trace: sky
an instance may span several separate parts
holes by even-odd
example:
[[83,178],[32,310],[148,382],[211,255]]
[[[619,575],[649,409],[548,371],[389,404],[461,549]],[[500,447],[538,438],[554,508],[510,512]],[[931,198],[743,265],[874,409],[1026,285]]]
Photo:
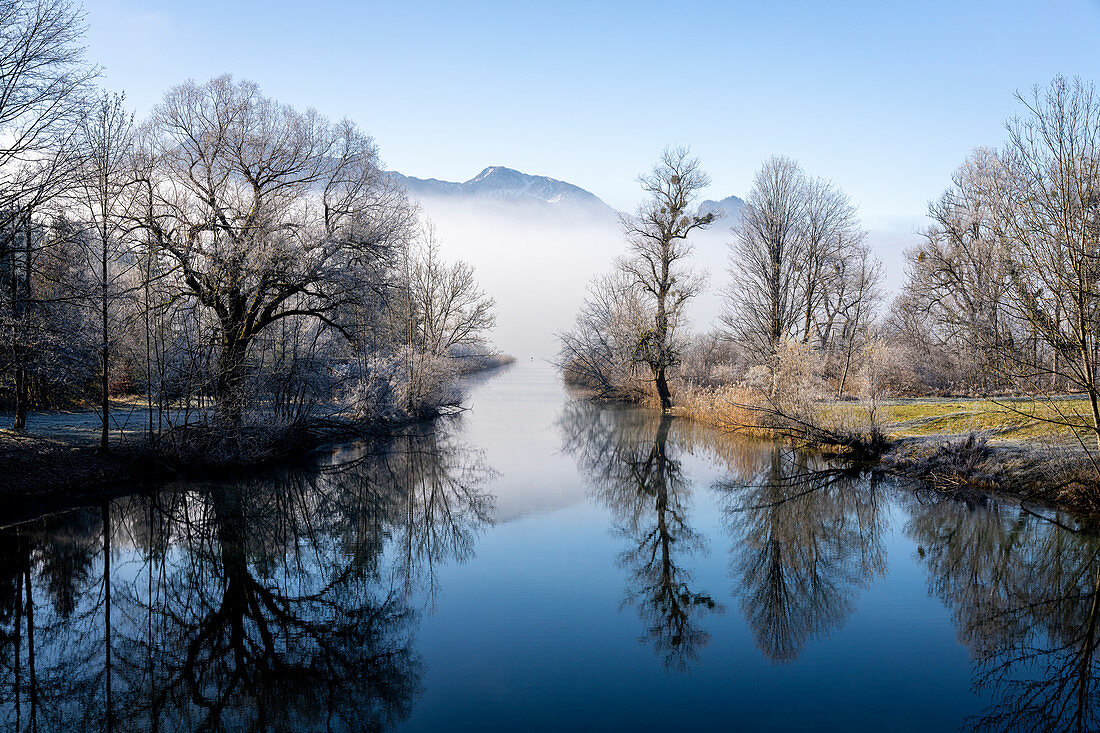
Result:
[[746,194],[759,163],[774,153],[792,156],[810,173],[831,179],[851,195],[895,288],[903,276],[902,248],[915,242],[929,203],[949,184],[951,173],[975,146],[1001,144],[1005,120],[1021,109],[1013,94],[1062,74],[1100,81],[1100,0],[1051,0],[1047,2],[703,2],[385,2],[274,2],[86,0],[89,58],[104,67],[103,85],[127,94],[128,103],[143,116],[171,85],[228,73],[257,82],[267,94],[299,108],[313,107],[331,118],[349,117],[377,139],[386,166],[408,175],[465,181],[492,164],[569,181],[588,189],[618,209],[632,210],[641,198],[636,179],[670,143],[689,145],[712,177],[709,198]]
[[795,156],[809,172],[831,178],[851,194],[871,228],[903,227],[920,216],[970,149],[1002,141],[1004,120],[1019,108],[1012,95],[1059,74],[1100,77],[1100,4],[1095,0],[900,3],[566,2],[541,3],[271,2],[87,0],[89,57],[105,67],[104,85],[127,93],[130,104],[144,114],[172,84],[229,73],[258,82],[267,94],[298,107],[312,106],[332,118],[350,116],[377,139],[387,166],[415,176],[465,181],[488,165],[504,165],[577,183],[619,208],[632,208],[640,195],[635,180],[668,144],[689,144],[714,179],[709,196],[744,195],[761,160],[774,153]]

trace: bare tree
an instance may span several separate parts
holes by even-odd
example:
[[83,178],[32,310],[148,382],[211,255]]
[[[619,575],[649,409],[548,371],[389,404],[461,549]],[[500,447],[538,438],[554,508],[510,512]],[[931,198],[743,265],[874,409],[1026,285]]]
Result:
[[1100,451],[1100,382],[1096,371],[1100,344],[1100,164],[1100,102],[1092,84],[1058,77],[1045,89],[1034,88],[1030,96],[1018,96],[1027,111],[1007,124],[1009,137],[996,171],[986,180],[992,213],[993,234],[1003,248],[1010,283],[1005,304],[1011,316],[1023,324],[1059,357],[1054,363],[1023,350],[1001,349],[1002,367],[1016,382],[1047,395],[1052,368],[1060,382],[1086,395],[1090,413],[1086,419],[1065,412],[1055,400],[1051,402],[1063,424],[1091,433]]
[[993,231],[992,213],[986,190],[1000,165],[996,152],[988,149],[977,149],[954,175],[953,186],[930,206],[929,213],[933,223],[924,233],[924,241],[907,253],[908,277],[894,309],[908,308],[915,311],[910,319],[899,313],[896,321],[909,324],[925,332],[926,349],[943,349],[959,359],[956,380],[971,387],[987,389],[997,371],[996,361],[1009,327],[1004,310],[1004,302],[1010,283],[1002,248]]
[[419,240],[415,242],[407,254],[406,283],[410,320],[409,326],[414,334],[413,346],[435,357],[448,355],[457,347],[482,348],[487,333],[495,323],[494,301],[479,288],[473,267],[464,262],[446,263],[440,255],[440,243],[433,225],[429,222]]
[[803,226],[807,205],[805,194],[805,175],[795,160],[783,157],[772,157],[766,161],[756,175],[753,186],[745,202],[739,225],[734,228],[735,242],[731,245],[730,266],[732,284],[727,293],[727,308],[721,319],[728,332],[759,359],[766,360],[773,358],[783,338],[793,338],[801,311],[798,295],[799,278],[797,269],[805,254]]
[[367,299],[384,297],[381,271],[388,267],[414,216],[404,195],[381,175],[375,143],[348,121],[332,124],[313,111],[299,112],[261,95],[257,85],[223,76],[201,85],[191,82],[171,89],[153,112],[148,157],[152,161],[151,206],[144,221],[158,251],[171,258],[188,293],[216,315],[219,333],[216,394],[221,411],[234,422],[240,419],[249,348],[255,336],[282,319],[300,317],[318,321],[349,337],[353,332],[340,318]]
[[816,178],[806,181],[804,190],[805,204],[802,232],[801,262],[797,263],[796,274],[802,307],[803,317],[801,341],[808,344],[816,336],[823,341],[823,347],[830,332],[827,326],[819,329],[830,295],[843,286],[840,280],[853,247],[858,247],[862,240],[856,209],[845,192],[826,179]]
[[35,269],[39,246],[54,240],[38,235],[42,230],[39,220],[46,206],[67,183],[71,165],[70,139],[83,91],[96,72],[85,65],[80,41],[85,31],[83,12],[66,0],[0,0],[0,260],[6,267],[0,276],[5,286],[5,329],[10,337],[9,366],[14,369],[15,429],[24,428],[28,407],[31,376],[28,361],[34,357],[29,321],[36,306],[34,291]]
[[633,285],[654,310],[652,328],[643,333],[635,348],[636,358],[651,369],[662,410],[671,410],[672,400],[667,378],[667,370],[677,363],[679,356],[674,337],[675,330],[682,322],[684,304],[699,292],[702,280],[690,270],[685,261],[692,251],[688,239],[692,232],[708,228],[716,218],[712,212],[699,216],[690,210],[699,192],[709,184],[709,178],[687,148],[667,148],[650,173],[641,177],[639,181],[648,198],[633,217],[622,217],[623,229],[628,241],[628,253],[618,265],[629,276]]
[[71,209],[83,226],[85,236],[80,239],[88,245],[94,278],[93,292],[89,297],[99,321],[101,431],[100,447],[105,453],[109,448],[109,393],[114,321],[112,310],[117,311],[120,286],[128,268],[120,266],[123,248],[133,220],[132,208],[136,181],[132,164],[135,141],[133,115],[123,108],[123,96],[104,94],[91,105],[78,124],[77,148],[82,168],[67,199]]
[[850,246],[845,245],[845,254],[833,263],[834,271],[824,303],[825,320],[821,327],[821,341],[829,358],[827,365],[836,384],[837,397],[844,395],[848,379],[856,359],[870,343],[876,320],[876,314],[883,300],[881,285],[884,278],[883,267],[861,238]]
[[588,295],[582,304],[572,329],[558,335],[561,344],[557,364],[567,382],[595,391],[598,396],[637,399],[643,395],[636,375],[637,365],[634,355],[637,344],[654,319],[652,308],[640,298],[629,275],[616,268],[611,273],[598,277],[589,285]]
[[[67,0],[0,0],[0,156],[0,229],[6,229],[32,204],[42,205],[43,199],[54,193],[54,186],[42,186],[42,176],[57,171],[42,163],[66,138],[80,110],[81,94],[97,72],[84,63],[83,48],[79,45],[85,32],[84,14],[80,8]],[[62,176],[46,176],[53,182],[61,183]]]
[[779,355],[787,341],[822,352],[825,376],[836,379],[838,393],[842,393],[859,345],[865,339],[874,311],[883,271],[865,244],[856,209],[845,192],[826,179],[808,177],[796,162],[782,156],[766,160],[755,178],[730,247],[731,284],[725,293],[726,305],[722,318],[724,330],[759,365],[766,366],[772,375],[771,398],[778,386]]

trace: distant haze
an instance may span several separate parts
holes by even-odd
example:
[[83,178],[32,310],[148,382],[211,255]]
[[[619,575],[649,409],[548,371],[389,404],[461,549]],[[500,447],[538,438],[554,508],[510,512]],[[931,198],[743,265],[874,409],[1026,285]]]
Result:
[[[480,283],[497,301],[498,323],[492,338],[497,348],[521,358],[551,358],[557,351],[556,334],[570,327],[592,277],[609,270],[625,246],[616,211],[595,195],[571,183],[493,165],[465,182],[412,178],[393,171],[388,174],[405,187],[434,224],[446,258],[469,261],[477,270]],[[719,200],[701,202],[700,211],[718,213],[722,218],[695,241],[694,266],[709,275],[707,287],[688,311],[696,331],[712,328],[721,310],[719,291],[725,286],[728,232],[743,203],[736,195]]]

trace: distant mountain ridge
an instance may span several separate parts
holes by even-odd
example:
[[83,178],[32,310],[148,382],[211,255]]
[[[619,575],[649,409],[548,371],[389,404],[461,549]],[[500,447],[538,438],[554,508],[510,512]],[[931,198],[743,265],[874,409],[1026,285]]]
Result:
[[732,195],[717,201],[713,200],[704,200],[699,206],[698,210],[700,215],[705,215],[709,213],[713,213],[721,217],[730,224],[735,224],[744,206],[744,202],[741,198]]
[[[389,171],[385,174],[404,187],[417,200],[432,199],[483,204],[499,209],[515,204],[546,213],[559,212],[580,212],[586,215],[600,218],[617,216],[616,210],[594,194],[574,184],[545,176],[528,174],[505,166],[489,166],[472,178],[463,182],[448,181],[432,178],[425,179],[404,175],[396,171]],[[715,213],[727,221],[735,222],[744,204],[743,200],[736,196],[729,196],[720,200],[705,200],[698,207],[699,214]]]
[[464,182],[446,181],[432,178],[424,179],[404,175],[394,171],[387,172],[388,176],[405,187],[413,198],[433,198],[471,199],[495,204],[520,203],[555,209],[580,209],[589,214],[613,215],[615,210],[594,194],[576,185],[544,176],[527,174],[504,166],[490,166],[481,171],[478,175]]

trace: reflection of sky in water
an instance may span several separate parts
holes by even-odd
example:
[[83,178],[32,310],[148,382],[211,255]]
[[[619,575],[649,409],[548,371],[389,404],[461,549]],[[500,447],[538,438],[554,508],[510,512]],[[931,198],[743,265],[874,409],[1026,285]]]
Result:
[[[1094,727],[1095,598],[1100,542],[1066,531],[1008,504],[972,505],[895,489],[765,444],[722,438],[706,429],[639,410],[568,401],[548,364],[523,361],[494,375],[470,378],[470,409],[438,430],[414,432],[402,440],[340,451],[341,468],[316,474],[280,470],[227,486],[190,485],[112,504],[112,722],[121,730],[144,730],[155,707],[166,730],[188,730],[205,719],[233,680],[238,651],[248,670],[213,726],[231,730],[291,722],[300,730],[397,724],[402,730],[662,728],[892,730],[956,729],[986,712],[991,727],[1072,727],[1079,700],[1088,712],[1082,727]],[[29,663],[23,567],[32,564],[37,725],[41,731],[100,727],[105,706],[102,512],[94,508],[23,525],[0,535],[0,718],[9,729],[30,724]],[[1030,662],[997,666],[1020,655]]]

